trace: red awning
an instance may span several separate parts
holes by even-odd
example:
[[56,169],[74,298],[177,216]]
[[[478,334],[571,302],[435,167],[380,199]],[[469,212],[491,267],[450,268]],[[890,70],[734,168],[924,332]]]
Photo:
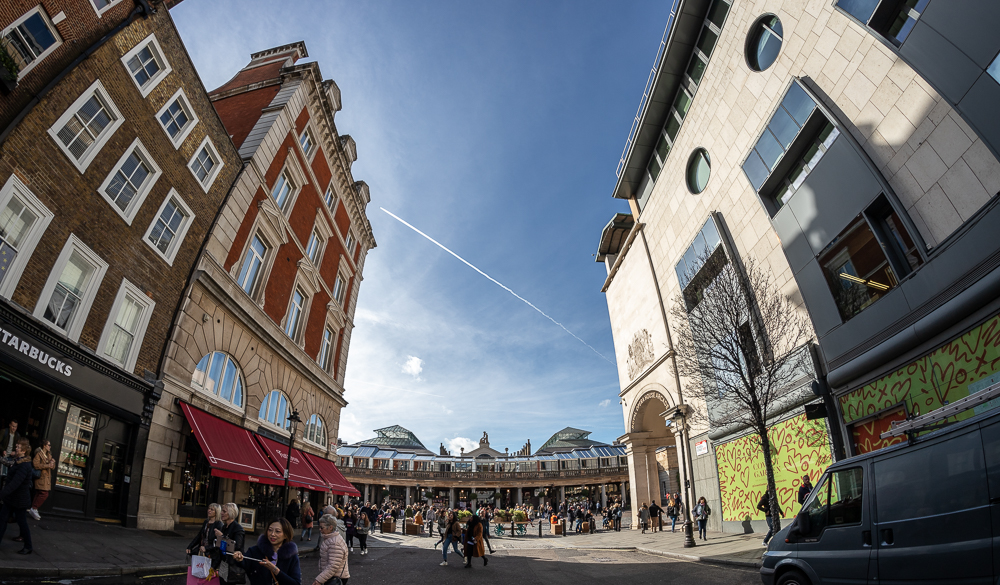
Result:
[[182,410],[212,468],[211,472],[213,476],[228,478],[257,483],[283,485],[285,479],[271,463],[261,446],[254,440],[252,432],[207,413],[184,402],[179,402]]
[[345,478],[333,462],[329,460],[315,456],[309,453],[305,453],[306,459],[317,471],[322,478],[330,485],[331,490],[334,494],[354,496],[360,497],[361,493]]
[[[305,455],[302,451],[293,448],[291,454],[291,463],[289,477],[289,485],[310,490],[329,491],[328,485],[306,461]],[[267,452],[273,462],[283,476],[288,458],[288,446],[259,435],[254,436]]]

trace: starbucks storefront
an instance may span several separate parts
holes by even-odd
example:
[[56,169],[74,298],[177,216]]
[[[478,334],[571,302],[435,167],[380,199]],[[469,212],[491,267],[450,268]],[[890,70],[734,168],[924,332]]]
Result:
[[149,427],[148,417],[159,396],[161,385],[137,377],[99,359],[12,308],[0,303],[0,403],[4,404],[2,417],[4,427],[12,420],[17,420],[19,433],[28,438],[33,452],[46,439],[50,441],[57,466],[53,469],[50,496],[40,510],[42,514],[101,520],[135,526],[138,509],[139,487]]

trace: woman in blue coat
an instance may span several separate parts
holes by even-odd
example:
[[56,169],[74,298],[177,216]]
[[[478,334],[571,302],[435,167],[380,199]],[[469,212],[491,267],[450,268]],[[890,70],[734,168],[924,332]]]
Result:
[[27,438],[20,438],[15,445],[15,453],[12,461],[8,466],[7,480],[0,494],[0,537],[1,543],[7,524],[7,518],[12,514],[17,521],[24,546],[18,553],[24,555],[31,554],[33,550],[29,527],[26,519],[26,515],[31,503],[30,492],[33,468],[32,461],[29,456],[30,450],[30,444]]
[[258,538],[257,544],[244,553],[236,552],[232,556],[245,569],[250,585],[291,585],[301,585],[301,572],[297,547],[293,540],[293,529],[290,522],[283,518],[272,520],[265,533]]

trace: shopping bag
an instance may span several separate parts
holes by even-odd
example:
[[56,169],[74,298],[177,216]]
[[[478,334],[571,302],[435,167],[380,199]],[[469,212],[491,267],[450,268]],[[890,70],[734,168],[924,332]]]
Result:
[[216,573],[209,579],[204,579],[196,577],[192,575],[193,568],[189,567],[187,577],[186,585],[220,585],[219,577]]
[[191,576],[200,579],[207,579],[209,576],[209,572],[211,568],[211,559],[198,555],[192,555],[191,560]]

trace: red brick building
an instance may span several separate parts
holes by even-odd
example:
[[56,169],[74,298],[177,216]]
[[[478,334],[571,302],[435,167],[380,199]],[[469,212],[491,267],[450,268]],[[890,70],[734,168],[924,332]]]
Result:
[[196,258],[242,164],[195,70],[167,10],[161,4],[127,0],[47,0],[41,3],[13,0],[0,3],[0,35],[6,72],[18,69],[16,84],[9,77],[0,96],[0,397],[4,425],[12,417],[35,446],[48,439],[58,460],[50,496],[40,512],[114,520],[135,526],[151,415],[162,390],[160,371],[168,336]]
[[[260,523],[282,508],[283,461],[273,457],[237,464],[218,454],[227,447],[214,441],[205,425],[226,430],[221,436],[251,435],[245,452],[266,444],[286,444],[294,429],[287,418],[296,411],[302,419],[295,427],[290,482],[317,505],[331,494],[353,491],[349,484],[330,490],[335,480],[322,472],[333,467],[341,408],[346,406],[343,384],[355,308],[365,257],[375,243],[365,209],[370,200],[367,185],[354,179],[350,168],[357,155],[352,137],[338,133],[334,116],[341,108],[339,87],[331,80],[323,80],[318,63],[298,63],[308,56],[304,43],[299,42],[252,54],[250,63],[210,96],[243,162],[243,169],[209,237],[178,316],[163,366],[165,393],[177,400],[161,400],[154,415],[153,432],[160,446],[149,449],[143,484],[143,528],[171,528],[176,521],[202,518],[209,502],[237,502],[243,511],[254,510]],[[163,473],[176,474],[182,481],[170,491],[160,490],[155,482]]]

